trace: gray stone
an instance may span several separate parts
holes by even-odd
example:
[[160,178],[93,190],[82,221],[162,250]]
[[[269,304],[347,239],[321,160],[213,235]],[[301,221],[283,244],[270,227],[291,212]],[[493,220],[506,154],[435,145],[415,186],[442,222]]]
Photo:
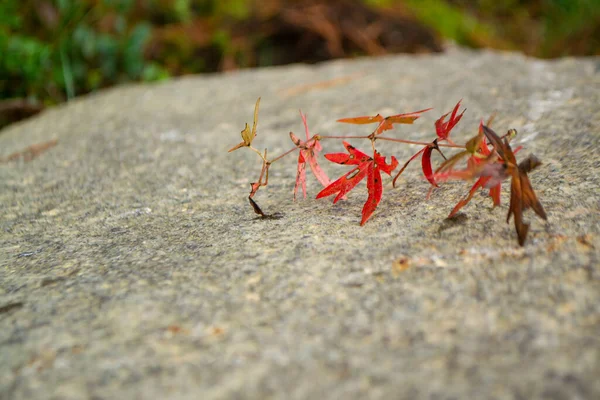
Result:
[[[30,162],[14,161],[0,167],[0,399],[208,399],[229,398],[482,399],[592,399],[600,397],[600,277],[598,268],[600,217],[600,62],[599,58],[540,61],[516,54],[454,49],[443,55],[401,56],[337,61],[315,66],[300,65],[176,79],[164,84],[121,87],[84,97],[0,132],[0,157],[56,137],[58,144]],[[494,126],[500,133],[512,127],[520,131],[515,143],[525,146],[518,158],[534,152],[545,164],[530,174],[532,183],[548,214],[548,223],[527,212],[531,227],[526,247],[519,248],[513,225],[505,223],[508,184],[504,186],[503,205],[495,209],[484,195],[476,195],[456,222],[444,219],[471,184],[450,182],[425,199],[429,186],[420,173],[418,161],[406,171],[395,190],[386,175],[384,195],[377,212],[364,227],[358,226],[366,192],[363,184],[335,206],[330,199],[314,200],[319,184],[309,175],[309,199],[292,202],[296,155],[273,164],[268,188],[262,188],[255,198],[267,213],[282,213],[281,219],[257,219],[246,200],[250,185],[261,171],[257,155],[244,149],[228,154],[226,150],[240,141],[239,132],[251,118],[256,97],[263,96],[255,145],[275,155],[292,148],[288,131],[304,135],[298,109],[303,108],[313,133],[365,135],[370,127],[335,123],[338,118],[379,113],[386,115],[436,107],[413,125],[401,126],[385,135],[421,140],[434,139],[433,121],[462,98],[467,112],[452,137],[460,143],[476,133],[479,121],[498,111]],[[377,142],[382,153],[405,160],[420,147]],[[342,175],[348,167],[322,163],[331,177]],[[323,141],[325,152],[343,151],[340,141]],[[357,142],[359,148],[370,149],[369,142]]]

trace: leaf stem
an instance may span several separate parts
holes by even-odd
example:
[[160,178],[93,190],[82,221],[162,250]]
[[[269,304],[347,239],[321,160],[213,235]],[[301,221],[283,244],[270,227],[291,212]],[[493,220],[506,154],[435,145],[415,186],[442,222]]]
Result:
[[286,156],[294,151],[298,149],[298,147],[295,147],[291,149],[280,155],[269,161],[266,161],[270,164],[271,164],[277,161]]
[[370,139],[371,135],[358,136],[352,135],[341,136],[329,135],[315,135],[322,139]]
[[255,148],[251,146],[248,146],[249,150],[250,149],[259,155],[264,162],[267,162],[266,157],[266,153],[264,156],[262,152]]
[[[403,139],[391,138],[383,136],[377,136],[376,139],[378,140],[382,140],[395,142],[408,144],[412,144],[425,146],[429,146],[433,143],[431,142],[427,142],[415,141]],[[466,147],[463,145],[452,144],[446,143],[438,143],[437,145],[440,147],[459,148],[463,149]]]

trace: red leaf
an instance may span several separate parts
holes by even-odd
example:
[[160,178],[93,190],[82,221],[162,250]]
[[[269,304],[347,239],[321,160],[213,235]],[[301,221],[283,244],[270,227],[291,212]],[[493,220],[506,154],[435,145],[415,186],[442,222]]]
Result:
[[303,153],[306,160],[311,168],[313,174],[321,184],[324,187],[330,184],[330,180],[326,174],[321,168],[318,163],[317,158],[317,154],[322,149],[320,144],[317,140],[316,143],[311,152],[307,150],[300,153]]
[[307,148],[300,151],[303,155],[306,161],[310,166],[313,173],[319,182],[325,187],[330,184],[330,180],[326,174],[321,168],[318,163],[317,158],[318,154],[322,149],[320,142],[316,139],[310,140],[310,134],[309,129],[307,123],[306,117],[300,110],[300,114],[305,128],[306,139],[308,140],[304,144]]
[[341,164],[358,165],[340,178],[319,192],[316,197],[318,199],[336,194],[333,202],[335,203],[349,192],[367,175],[367,186],[369,194],[367,201],[363,207],[361,225],[364,225],[376,209],[381,199],[383,190],[380,170],[390,175],[397,166],[398,162],[396,158],[392,156],[389,165],[385,161],[385,157],[376,152],[372,158],[345,142],[344,144],[349,154],[340,153],[328,154],[325,157],[330,160]]
[[475,183],[470,190],[467,196],[459,201],[453,209],[448,216],[448,219],[452,217],[463,207],[470,201],[478,189],[483,187],[485,183],[490,178],[484,177],[480,177]]
[[371,216],[377,207],[381,199],[383,191],[382,183],[381,179],[381,175],[379,171],[379,166],[370,163],[368,168],[367,187],[369,195],[367,200],[363,207],[362,214],[362,219],[360,225],[364,225]]
[[334,153],[326,154],[324,157],[333,162],[344,165],[358,165],[372,158],[360,151],[355,148],[355,147],[344,141],[343,144],[347,150],[349,154],[343,153]]
[[439,187],[433,178],[433,172],[431,164],[431,155],[434,148],[435,147],[429,146],[425,148],[421,161],[422,165],[422,169],[426,179],[430,182],[432,186]]
[[456,105],[453,110],[449,120],[446,123],[444,120],[449,113],[442,115],[435,123],[436,133],[438,137],[442,140],[447,140],[450,133],[454,126],[459,122],[463,115],[466,110],[467,109],[463,110],[461,114],[457,116],[457,113],[460,106],[461,100]]
[[493,201],[494,207],[499,206],[501,202],[501,196],[500,198],[501,192],[501,185],[499,184],[489,189],[489,194]]
[[309,164],[313,173],[319,182],[325,187],[330,184],[330,180],[326,174],[319,165],[317,159],[318,152],[322,151],[320,143],[317,139],[311,139],[305,115],[300,110],[300,113],[303,123],[307,140],[303,142],[290,131],[290,137],[293,142],[300,150],[298,161],[296,181],[294,189],[294,200],[296,200],[297,191],[300,186],[302,187],[304,198],[306,198],[306,163]]
[[380,155],[378,152],[375,152],[375,164],[384,172],[389,175],[390,175],[393,170],[398,166],[398,162],[396,158],[393,156],[391,157],[391,161],[389,165],[385,163],[385,157]]
[[301,185],[303,193],[304,198],[306,198],[306,162],[301,152],[300,151],[298,159],[297,172],[296,181],[293,192],[293,197],[294,201],[296,200],[297,192],[299,186]]
[[356,186],[366,175],[368,166],[371,163],[367,161],[356,167],[328,186],[319,192],[316,197],[317,199],[329,196],[337,193],[337,195],[334,199],[334,204],[338,201]]
[[492,198],[494,206],[500,205],[501,182],[508,177],[503,166],[504,160],[494,155],[487,144],[484,140],[483,127],[483,120],[479,127],[480,134],[468,141],[466,151],[458,155],[472,154],[467,161],[467,168],[462,170],[453,170],[452,168],[459,157],[453,157],[433,174],[434,180],[441,181],[452,179],[470,180],[479,177],[475,184],[474,184],[466,197],[459,201],[449,215],[451,217],[469,202],[478,188],[489,188],[489,196]]

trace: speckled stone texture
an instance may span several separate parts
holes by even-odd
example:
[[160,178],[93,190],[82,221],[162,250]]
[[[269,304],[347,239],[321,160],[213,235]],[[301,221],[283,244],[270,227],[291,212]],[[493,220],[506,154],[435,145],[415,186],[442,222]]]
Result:
[[[0,399],[600,399],[600,59],[542,61],[511,54],[454,49],[443,55],[404,56],[338,61],[316,66],[301,65],[177,79],[164,84],[126,86],[81,98],[0,132],[0,157],[55,137],[59,144],[30,162],[14,161],[0,166]],[[434,120],[462,98],[467,112],[452,137],[460,143],[476,133],[479,121],[496,111],[495,130],[518,129],[516,143],[524,146],[518,158],[534,152],[545,164],[530,174],[532,182],[548,214],[547,224],[528,211],[525,218],[532,223],[527,245],[519,248],[513,226],[505,223],[508,195],[505,185],[502,206],[494,209],[485,194],[477,195],[454,222],[444,218],[471,185],[452,181],[425,201],[428,188],[416,163],[405,172],[395,190],[386,175],[383,201],[367,225],[359,227],[361,207],[367,197],[364,183],[336,206],[328,199],[314,200],[319,184],[309,176],[309,199],[292,202],[296,155],[273,164],[268,185],[255,197],[265,211],[282,213],[281,220],[258,220],[245,199],[261,168],[257,155],[244,149],[228,154],[226,150],[240,141],[239,132],[251,118],[256,97],[262,96],[257,145],[275,155],[291,148],[288,132],[304,135],[298,109],[306,113],[313,133],[367,135],[370,128],[335,123],[338,118],[379,113],[385,115],[436,107],[413,125],[401,126],[388,135],[416,140],[432,140]],[[377,142],[382,153],[405,160],[420,147]],[[343,174],[348,168],[322,162],[331,178]],[[324,141],[325,152],[343,151],[340,141]],[[369,142],[352,142],[368,150]]]

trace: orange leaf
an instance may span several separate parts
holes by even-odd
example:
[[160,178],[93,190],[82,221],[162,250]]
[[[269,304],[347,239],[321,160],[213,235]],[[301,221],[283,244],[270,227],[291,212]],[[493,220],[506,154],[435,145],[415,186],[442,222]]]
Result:
[[385,119],[379,114],[375,115],[377,116],[365,116],[349,118],[338,119],[336,122],[355,124],[367,124],[384,121],[383,120]]

